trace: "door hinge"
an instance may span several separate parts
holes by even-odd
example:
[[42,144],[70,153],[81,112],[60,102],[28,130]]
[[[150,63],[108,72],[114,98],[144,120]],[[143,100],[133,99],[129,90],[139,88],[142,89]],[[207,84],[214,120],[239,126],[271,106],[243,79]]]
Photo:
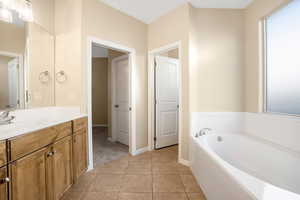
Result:
[[157,138],[155,136],[154,139],[155,143],[157,140]]

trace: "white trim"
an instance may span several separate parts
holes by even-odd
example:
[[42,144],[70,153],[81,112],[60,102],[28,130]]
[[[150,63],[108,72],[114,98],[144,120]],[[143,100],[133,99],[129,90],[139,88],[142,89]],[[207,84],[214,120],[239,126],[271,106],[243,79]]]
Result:
[[135,84],[136,74],[136,53],[135,49],[107,40],[102,40],[95,37],[87,37],[87,52],[86,85],[86,89],[87,93],[86,95],[87,99],[86,107],[87,105],[88,121],[88,144],[89,170],[93,169],[93,158],[92,123],[92,67],[92,45],[93,43],[104,47],[120,51],[129,53],[129,61],[130,81],[131,79],[130,88],[130,93],[131,91],[130,100],[130,105],[132,109],[130,113],[130,128],[129,126],[130,131],[129,138],[130,136],[129,143],[129,151],[132,155],[136,150],[136,97],[135,90],[136,82]]
[[[116,87],[115,82],[116,84],[115,76],[115,72],[116,62],[117,62],[124,59],[129,59],[128,55],[124,55],[117,57],[113,59],[112,58],[111,65],[112,65],[111,72],[111,89],[112,87],[111,96],[111,102],[112,100],[111,107],[111,126],[112,139],[115,141],[117,141],[116,127],[117,127],[116,123],[117,119],[116,112],[114,107],[116,104],[116,90],[115,92]],[[129,82],[131,77],[129,73]],[[131,93],[130,90],[131,90],[129,87],[129,93]]]
[[0,55],[14,58],[18,58],[19,71],[19,75],[18,94],[19,105],[18,109],[22,108],[22,109],[26,108],[26,94],[27,86],[26,71],[24,63],[24,57],[22,54],[18,54],[4,51],[0,51]]
[[148,142],[148,147],[149,151],[153,150],[154,148],[154,121],[155,117],[154,114],[154,103],[155,105],[154,98],[154,59],[155,55],[156,55],[167,52],[171,50],[176,49],[178,48],[179,52],[179,71],[178,69],[179,77],[179,117],[178,122],[179,128],[178,126],[179,132],[179,161],[183,159],[181,159],[182,151],[182,134],[183,130],[182,129],[183,125],[181,119],[183,115],[182,108],[183,97],[182,86],[182,48],[181,41],[177,41],[177,42],[152,50],[148,52]]
[[143,148],[141,148],[137,150],[131,155],[136,156],[138,155],[149,151],[148,148],[148,146],[147,146]]
[[109,127],[108,124],[93,124],[93,127]]
[[184,165],[189,167],[190,166],[190,162],[184,159],[180,158],[179,161],[180,164]]

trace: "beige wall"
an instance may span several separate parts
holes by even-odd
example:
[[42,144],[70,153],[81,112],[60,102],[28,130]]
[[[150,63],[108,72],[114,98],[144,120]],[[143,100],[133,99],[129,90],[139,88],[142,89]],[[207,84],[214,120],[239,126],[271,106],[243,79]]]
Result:
[[191,8],[191,18],[190,57],[190,106],[191,112],[239,112],[243,111],[244,105],[244,96],[243,92],[244,88],[244,15],[243,10],[223,9],[201,9]]
[[8,62],[12,59],[11,57],[3,56],[0,55],[0,110],[5,109],[7,104],[8,106],[9,104],[9,98],[8,81]]
[[0,21],[0,51],[2,51],[19,54],[23,54],[25,49],[26,33],[25,27],[19,27],[13,24],[10,24]]
[[82,53],[86,54],[86,43],[84,43],[84,48],[82,45],[82,0],[55,0],[55,36],[56,34],[55,43],[55,71],[58,72],[62,70],[67,74],[68,80],[63,83],[55,83],[55,102],[57,106],[79,106],[83,107],[86,96],[83,92],[84,85],[83,78],[84,80],[84,75],[83,71],[86,66],[87,65],[82,63]]
[[[34,22],[27,24],[28,52],[28,79],[28,88],[30,97],[28,107],[36,107],[55,106],[55,101],[54,97],[55,95],[55,79],[54,75],[55,71],[54,60],[54,44],[55,40],[54,31],[54,0],[32,0],[34,20]],[[45,72],[43,71],[48,71],[50,75],[50,81],[46,83],[42,83],[39,79],[40,73]]]
[[255,0],[245,11],[245,52],[245,110],[248,112],[260,112],[263,107],[263,96],[262,83],[263,69],[261,63],[262,56],[260,49],[260,34],[259,23],[263,17],[268,16],[272,11],[287,3],[291,0]]
[[179,41],[181,41],[182,49],[182,75],[181,77],[183,85],[182,86],[182,107],[183,115],[181,119],[182,121],[182,125],[181,150],[180,154],[183,159],[188,159],[188,151],[189,117],[189,56],[188,58],[189,52],[189,13],[190,5],[185,4],[155,21],[148,26],[148,51]]
[[[82,64],[84,70],[87,62],[86,57],[87,37],[92,36],[104,40],[114,41],[115,42],[135,49],[137,58],[136,62],[137,66],[136,77],[136,86],[135,90],[136,94],[136,120],[137,118],[136,128],[137,138],[136,136],[137,149],[142,148],[147,146],[147,69],[146,63],[147,43],[147,25],[114,9],[104,4],[97,0],[85,0],[83,3],[83,24],[82,47],[82,55],[83,59]],[[87,102],[83,101],[84,108]],[[86,77],[85,72],[81,76]],[[85,87],[81,87],[83,91]],[[81,71],[82,69],[77,69]]]
[[107,125],[108,123],[108,71],[109,67],[108,66],[108,58],[93,58],[92,61],[92,113],[93,125]]

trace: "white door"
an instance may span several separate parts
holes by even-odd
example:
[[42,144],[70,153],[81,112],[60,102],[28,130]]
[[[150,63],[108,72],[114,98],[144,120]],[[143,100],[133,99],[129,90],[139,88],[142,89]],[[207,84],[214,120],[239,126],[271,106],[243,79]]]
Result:
[[130,103],[130,92],[129,87],[130,89],[129,66],[129,60],[127,55],[113,59],[113,64],[112,75],[113,83],[112,87],[113,93],[113,110],[112,121],[113,127],[112,129],[113,139],[125,145],[129,145],[129,128],[130,110],[131,112]]
[[9,96],[9,108],[17,108],[18,106],[19,98],[18,91],[19,79],[18,62],[18,58],[16,58],[8,62],[8,78]]
[[155,108],[156,116],[156,129],[155,148],[161,148],[173,145],[178,144],[178,134],[179,96],[179,84],[178,73],[179,63],[177,59],[167,58],[169,57],[156,56],[155,74],[156,104]]

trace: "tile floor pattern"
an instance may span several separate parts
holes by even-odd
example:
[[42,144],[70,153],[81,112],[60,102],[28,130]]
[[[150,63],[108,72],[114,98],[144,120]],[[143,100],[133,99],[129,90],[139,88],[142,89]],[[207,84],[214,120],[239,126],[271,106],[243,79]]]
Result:
[[103,165],[97,166],[94,170],[83,175],[75,185],[67,192],[63,198],[63,200],[205,200],[204,196],[189,168],[177,163],[178,146],[172,147],[156,151],[148,152],[134,157],[129,155],[124,156],[118,160],[107,163]]
[[103,127],[94,127],[93,130],[93,142],[94,166],[97,166],[111,161],[116,160],[128,154],[129,149],[128,146],[122,144],[117,142],[113,143],[108,140],[108,129]]

